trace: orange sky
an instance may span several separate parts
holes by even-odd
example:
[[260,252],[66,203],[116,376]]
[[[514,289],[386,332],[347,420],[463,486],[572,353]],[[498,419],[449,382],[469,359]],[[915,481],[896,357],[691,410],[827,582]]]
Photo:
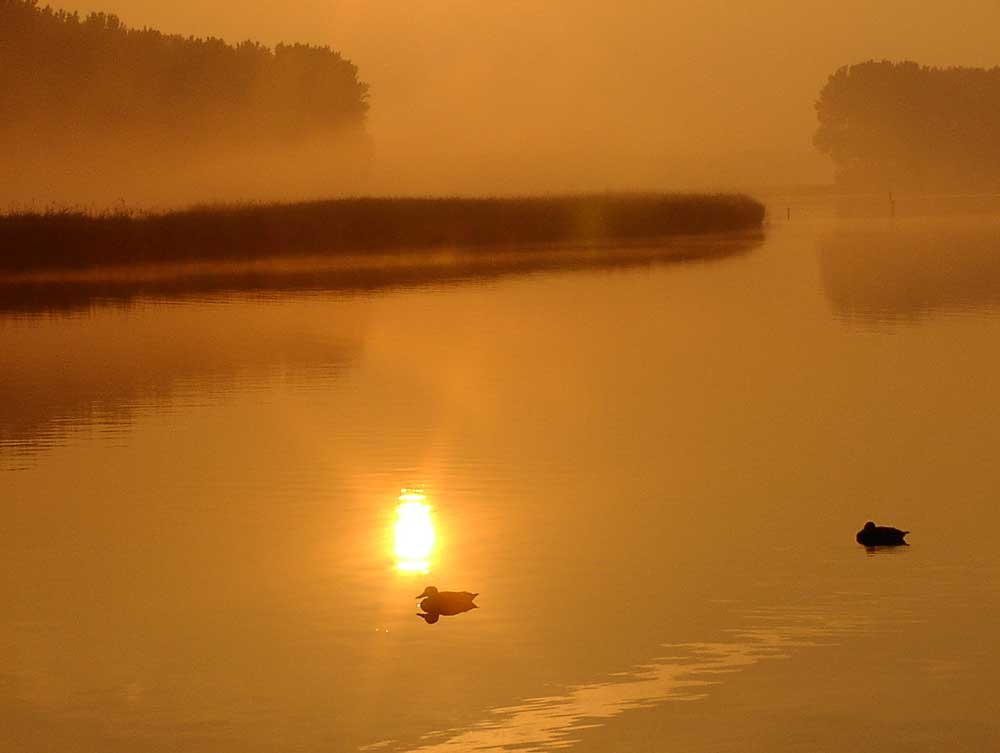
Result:
[[232,42],[251,37],[265,42],[298,41],[333,45],[358,64],[372,92],[371,131],[376,142],[377,164],[370,189],[382,192],[488,192],[645,187],[741,187],[830,180],[831,168],[812,148],[813,102],[827,75],[839,65],[874,58],[911,58],[931,65],[1000,65],[995,32],[1000,26],[1000,6],[993,0],[916,3],[846,0],[840,4],[763,0],[753,3],[554,0],[487,4],[470,0],[427,0],[420,4],[383,0],[294,0],[243,5],[226,0],[66,0],[65,7],[82,11],[97,7],[119,14],[127,24],[187,34],[220,36]]

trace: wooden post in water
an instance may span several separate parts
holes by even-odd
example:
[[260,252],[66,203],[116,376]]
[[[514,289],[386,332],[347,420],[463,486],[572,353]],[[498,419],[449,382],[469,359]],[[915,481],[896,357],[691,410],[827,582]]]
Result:
[[789,206],[786,210],[786,219],[789,220],[790,220],[790,208]]
[[889,195],[889,201],[890,217],[894,218],[895,214],[895,200],[892,192],[890,190]]

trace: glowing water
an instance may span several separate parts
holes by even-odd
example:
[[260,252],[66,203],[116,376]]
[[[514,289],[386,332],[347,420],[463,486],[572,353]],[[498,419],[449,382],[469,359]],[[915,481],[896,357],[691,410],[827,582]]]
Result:
[[399,499],[400,504],[397,508],[397,519],[394,530],[394,550],[396,557],[396,566],[399,571],[428,573],[430,568],[430,558],[436,539],[430,504],[425,503],[426,497],[421,490],[413,490],[403,489]]

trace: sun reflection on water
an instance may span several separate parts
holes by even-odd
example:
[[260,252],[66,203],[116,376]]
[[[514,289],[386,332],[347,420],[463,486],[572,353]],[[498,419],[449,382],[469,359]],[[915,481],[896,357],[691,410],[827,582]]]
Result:
[[430,556],[433,550],[436,538],[430,505],[426,503],[426,497],[421,489],[402,489],[398,499],[400,503],[396,509],[397,517],[394,532],[394,549],[396,557],[396,569],[402,572],[411,572],[428,573],[430,568]]

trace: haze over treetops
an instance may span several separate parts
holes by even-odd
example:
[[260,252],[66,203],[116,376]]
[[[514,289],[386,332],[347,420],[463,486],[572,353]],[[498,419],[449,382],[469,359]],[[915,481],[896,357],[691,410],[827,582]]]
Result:
[[84,16],[37,5],[37,0],[0,0],[0,114],[0,147],[5,155],[2,191],[10,201],[38,198],[86,202],[93,196],[115,192],[128,205],[156,186],[167,201],[175,184],[192,199],[225,196],[266,196],[259,186],[301,183],[303,195],[311,190],[329,193],[338,187],[355,185],[371,156],[365,130],[369,87],[359,79],[357,67],[330,47],[280,43],[272,49],[250,40],[231,45],[220,39],[165,34],[154,29],[126,27],[115,15],[94,12]]
[[971,68],[932,68],[912,62],[871,61],[838,69],[823,89],[816,106],[820,124],[814,139],[818,148],[831,156],[837,168],[837,179],[842,187],[854,190],[957,190],[1000,191],[1000,66],[988,70]]
[[[234,42],[253,38],[271,47],[291,41],[336,48],[360,68],[360,79],[372,85],[368,130],[376,152],[362,190],[367,193],[520,194],[542,191],[741,189],[796,183],[828,183],[834,174],[831,161],[812,146],[816,117],[813,105],[829,74],[845,64],[872,59],[915,60],[930,66],[992,67],[1000,63],[995,31],[1000,25],[1000,6],[990,0],[953,3],[847,0],[833,4],[767,0],[752,4],[653,4],[640,0],[553,0],[543,3],[521,0],[500,4],[432,0],[402,9],[398,0],[297,0],[247,9],[226,0],[58,0],[60,6],[86,13],[96,9],[118,14],[129,25]],[[290,184],[272,198],[307,198],[315,193]],[[298,159],[306,176],[316,155]],[[175,195],[192,185],[177,182]]]
[[[1000,27],[1000,6],[983,0],[953,5],[845,2],[828,6],[769,0],[751,6],[657,5],[631,0],[611,5],[593,0],[494,5],[432,0],[402,12],[396,0],[296,0],[247,12],[225,0],[100,0],[101,13],[85,22],[95,0],[63,0],[63,5],[84,15],[77,22],[20,0],[2,0],[3,13],[28,13],[51,31],[103,41],[126,61],[101,87],[69,85],[77,71],[68,61],[80,44],[58,45],[51,37],[31,49],[50,58],[25,76],[23,49],[9,43],[16,24],[0,24],[5,54],[21,63],[4,66],[5,113],[48,90],[56,95],[14,117],[6,117],[0,206],[113,205],[160,208],[201,201],[253,199],[299,200],[342,194],[468,195],[621,190],[748,190],[795,183],[828,183],[834,175],[834,162],[813,147],[816,98],[831,73],[847,63],[872,59],[917,60],[927,66],[989,69],[1000,61],[991,30]],[[107,128],[82,138],[75,127],[125,115],[132,125],[123,131]],[[209,126],[180,150],[165,148],[169,135],[188,134],[196,123]],[[148,123],[164,122],[158,145],[136,160],[134,148],[152,140]],[[80,68],[108,72],[106,51]],[[76,108],[69,119],[46,118],[53,105]],[[70,74],[53,89],[51,73],[61,66]],[[31,133],[32,143],[5,137],[14,131]],[[157,96],[167,96],[179,109],[165,112]],[[133,82],[149,75],[151,85],[140,90]],[[360,113],[365,129],[347,127]]]

